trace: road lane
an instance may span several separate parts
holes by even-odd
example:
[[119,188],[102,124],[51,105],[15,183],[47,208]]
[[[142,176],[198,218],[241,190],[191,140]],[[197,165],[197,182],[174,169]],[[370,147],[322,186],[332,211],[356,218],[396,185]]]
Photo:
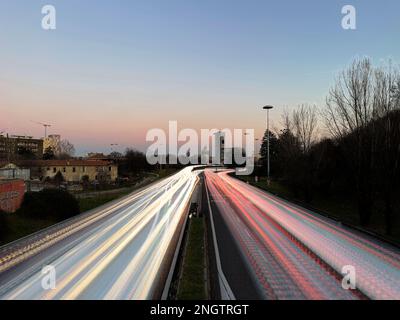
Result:
[[[153,297],[163,264],[168,254],[171,241],[175,235],[198,179],[196,170],[192,172],[192,168],[186,168],[178,173],[151,186],[138,193],[124,199],[110,209],[103,209],[96,213],[87,221],[88,217],[84,217],[81,222],[85,227],[85,232],[77,232],[61,240],[62,246],[56,244],[40,251],[40,259],[29,258],[0,275],[0,299],[147,299]],[[56,271],[56,288],[52,290],[43,290],[41,283],[43,278],[41,267],[48,264],[54,266]],[[12,246],[16,250],[22,250],[15,242]],[[13,273],[14,268],[19,270],[17,274]],[[72,223],[79,225],[79,219]],[[11,253],[18,258],[18,253]],[[58,230],[56,234],[64,234]],[[4,260],[8,263],[13,260]],[[49,237],[53,239],[51,232]]]
[[[377,240],[341,226],[330,220],[298,207],[229,176],[227,171],[215,173],[211,170],[206,170],[205,176],[212,200],[222,216],[247,262],[253,275],[262,290],[265,299],[356,299],[368,297],[374,299],[400,299],[400,254],[398,249]],[[344,290],[341,285],[341,270],[346,265],[354,266],[356,271],[356,280],[358,291]]]
[[[236,242],[233,234],[225,222],[224,218],[218,208],[215,200],[207,190],[207,181],[205,180],[203,196],[203,206],[207,220],[209,251],[212,270],[211,277],[214,287],[214,295],[216,299],[232,299],[228,294],[230,290],[235,299],[240,300],[261,300],[265,298],[261,288],[257,280],[254,276],[250,265],[248,265],[248,260],[243,254],[240,247]],[[215,229],[215,237],[213,235]],[[218,267],[218,260],[220,265]],[[224,280],[226,280],[227,286]]]

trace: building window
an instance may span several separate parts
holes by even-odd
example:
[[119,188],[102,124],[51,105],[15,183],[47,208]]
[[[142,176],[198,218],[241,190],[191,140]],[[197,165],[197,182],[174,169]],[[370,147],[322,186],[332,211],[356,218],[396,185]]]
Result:
[[57,171],[55,167],[53,169],[53,173],[57,173],[55,172]]
[[112,171],[112,167],[110,165],[109,169],[110,173]]
[[84,172],[86,172],[86,169],[84,165],[82,168],[83,173]]
[[64,166],[63,170],[64,174],[66,172],[66,168]]
[[76,172],[76,168],[74,166],[73,168],[73,172]]

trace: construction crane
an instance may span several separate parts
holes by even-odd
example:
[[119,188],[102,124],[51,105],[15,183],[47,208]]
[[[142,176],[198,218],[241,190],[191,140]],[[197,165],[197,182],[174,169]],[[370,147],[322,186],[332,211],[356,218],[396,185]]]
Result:
[[45,138],[47,138],[47,128],[51,127],[51,125],[49,124],[47,124],[39,122],[33,121],[31,119],[31,122],[38,124],[43,126],[45,130]]

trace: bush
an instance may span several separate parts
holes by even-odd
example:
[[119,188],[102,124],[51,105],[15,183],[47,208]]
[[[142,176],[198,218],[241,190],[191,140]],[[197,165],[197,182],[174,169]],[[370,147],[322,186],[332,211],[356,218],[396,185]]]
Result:
[[36,193],[31,192],[25,194],[21,207],[16,213],[30,218],[47,219],[58,221],[64,220],[74,216],[80,213],[79,205],[78,202],[73,195],[65,191],[56,189],[46,189]]

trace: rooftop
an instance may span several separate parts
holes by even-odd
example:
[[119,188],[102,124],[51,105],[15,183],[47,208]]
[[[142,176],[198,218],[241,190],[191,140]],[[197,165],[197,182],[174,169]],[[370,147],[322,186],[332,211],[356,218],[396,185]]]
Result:
[[[14,164],[19,167],[49,167],[53,166],[57,167],[60,166],[64,167],[73,166],[108,166],[114,164],[110,161],[94,160],[68,159],[70,160],[21,160],[11,161],[12,164]],[[10,164],[7,160],[0,160],[0,167],[4,167]]]

